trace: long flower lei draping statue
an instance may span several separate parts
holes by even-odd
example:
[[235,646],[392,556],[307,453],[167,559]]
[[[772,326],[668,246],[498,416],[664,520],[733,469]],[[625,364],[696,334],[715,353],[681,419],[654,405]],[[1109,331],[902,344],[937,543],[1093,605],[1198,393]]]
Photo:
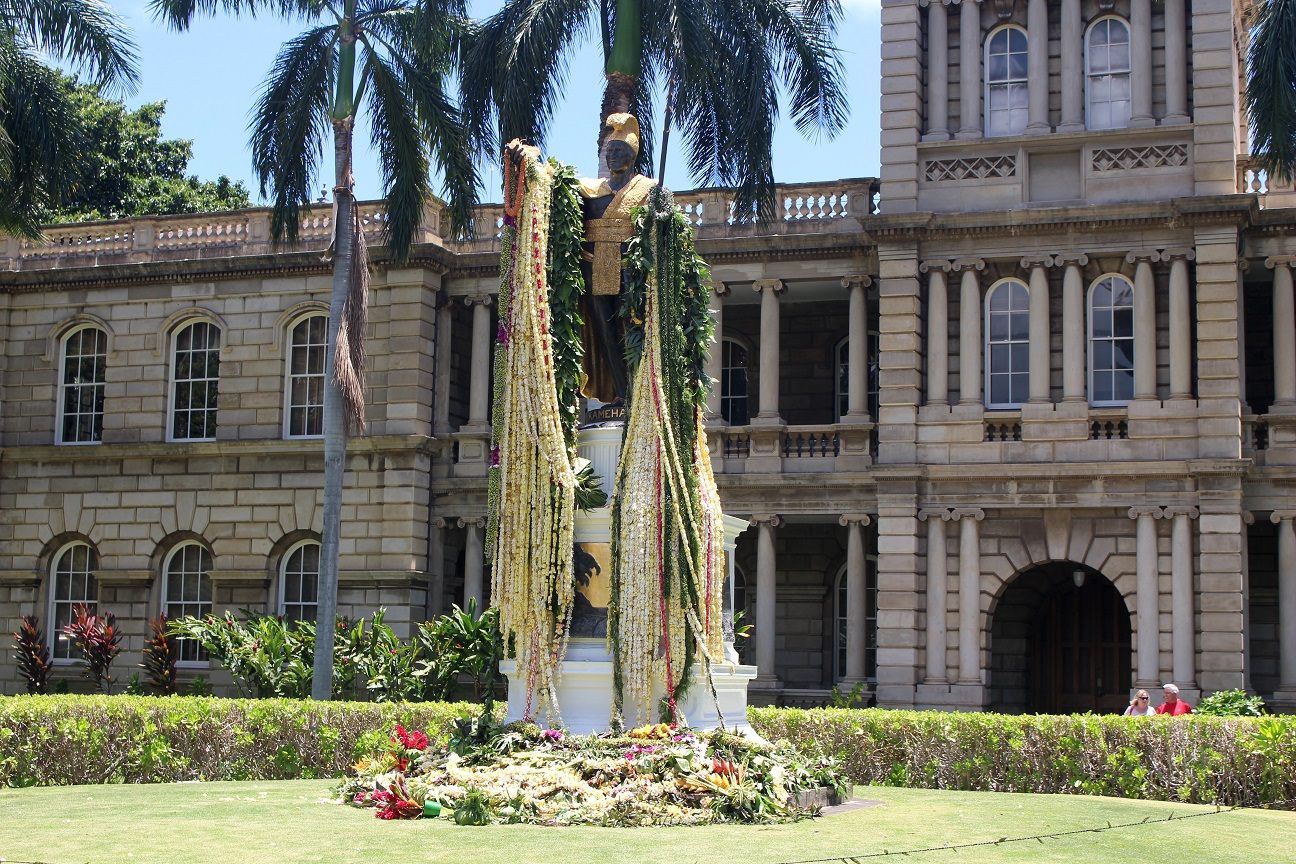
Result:
[[[677,703],[701,658],[705,671],[722,650],[721,606],[725,581],[722,514],[703,431],[703,412],[709,381],[703,369],[715,328],[707,304],[708,271],[694,248],[690,224],[667,191],[653,185],[642,206],[633,208],[616,303],[628,376],[627,419],[612,501],[612,550],[608,640],[614,663],[613,726],[622,726],[627,705],[634,720],[646,719],[655,696],[661,693],[672,720],[679,720]],[[492,562],[492,599],[500,609],[500,628],[526,686],[526,717],[538,702],[554,721],[560,719],[556,685],[569,630],[574,595],[572,542],[576,508],[576,429],[582,373],[581,254],[586,232],[581,203],[582,185],[570,167],[540,160],[535,149],[510,146],[505,168],[505,207],[497,342],[487,550]],[[637,123],[628,115],[612,115],[610,138],[637,147]],[[608,220],[592,234],[598,271]]]

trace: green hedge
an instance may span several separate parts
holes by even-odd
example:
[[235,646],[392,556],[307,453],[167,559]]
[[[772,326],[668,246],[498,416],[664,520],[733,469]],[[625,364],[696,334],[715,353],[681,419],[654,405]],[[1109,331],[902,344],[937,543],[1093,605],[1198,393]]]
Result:
[[424,731],[435,741],[445,742],[455,718],[473,715],[481,707],[463,703],[424,703],[390,704],[269,699],[249,700],[191,697],[29,696],[0,697],[0,787],[9,786],[225,780],[285,779],[341,776],[357,757],[382,745],[393,722]]
[[1028,716],[888,710],[792,709],[769,708],[750,710],[752,725],[769,740],[785,739],[807,751],[835,756],[851,779],[858,783],[941,789],[1082,794],[1228,805],[1251,805],[1296,799],[1296,717],[1236,718],[1205,717],[1131,718],[1092,715]]

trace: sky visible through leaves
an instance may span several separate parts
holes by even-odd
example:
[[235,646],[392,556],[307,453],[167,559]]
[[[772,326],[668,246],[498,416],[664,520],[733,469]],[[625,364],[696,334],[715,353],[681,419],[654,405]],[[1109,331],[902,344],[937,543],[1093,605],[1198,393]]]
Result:
[[[256,197],[247,140],[248,111],[280,45],[304,28],[300,22],[285,23],[275,18],[235,19],[224,16],[198,19],[188,33],[174,33],[151,18],[147,0],[109,0],[111,7],[126,19],[141,54],[141,86],[125,99],[131,107],[161,99],[168,102],[162,124],[164,137],[194,139],[190,172],[208,180],[223,174],[244,182]],[[833,141],[806,140],[784,115],[775,136],[774,171],[779,182],[802,182],[877,175],[879,160],[879,84],[880,12],[878,0],[844,0],[845,10],[839,34],[851,112],[848,128]],[[591,38],[569,63],[566,97],[552,126],[546,152],[575,165],[581,175],[590,176],[597,170],[594,144],[602,80],[599,50]],[[380,195],[381,183],[367,128],[361,124],[356,137],[355,170],[358,196],[365,200]],[[689,175],[680,146],[671,148],[665,182],[674,190],[698,186]],[[483,172],[482,201],[499,201],[499,168],[487,166]],[[471,0],[474,14],[483,18],[500,8],[500,0]],[[321,189],[332,182],[331,158],[326,154],[327,177],[316,183]]]

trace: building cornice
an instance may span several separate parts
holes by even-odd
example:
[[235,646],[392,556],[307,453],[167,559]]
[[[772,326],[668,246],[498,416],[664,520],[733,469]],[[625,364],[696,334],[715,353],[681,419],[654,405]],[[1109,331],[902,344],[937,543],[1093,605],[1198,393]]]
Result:
[[[153,442],[107,443],[90,446],[45,445],[12,446],[0,448],[0,462],[47,463],[86,462],[102,462],[129,459],[176,459],[221,457],[301,455],[323,455],[323,439],[256,439],[248,440],[201,442]],[[417,435],[386,435],[348,439],[347,454],[414,452],[431,454],[442,443],[440,439]]]

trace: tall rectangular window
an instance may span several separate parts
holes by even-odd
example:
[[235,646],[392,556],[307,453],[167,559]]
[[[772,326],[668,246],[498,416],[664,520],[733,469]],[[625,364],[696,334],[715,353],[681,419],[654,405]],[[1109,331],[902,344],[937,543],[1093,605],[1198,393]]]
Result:
[[87,543],[79,542],[67,546],[57,555],[51,572],[50,589],[50,622],[49,635],[52,657],[56,660],[68,660],[77,658],[78,653],[73,643],[63,632],[65,627],[72,622],[76,608],[85,605],[93,615],[97,610],[97,583],[94,573],[97,567],[95,551]]
[[1087,128],[1097,130],[1123,128],[1128,126],[1131,115],[1131,71],[1130,38],[1128,25],[1120,18],[1106,17],[1094,23],[1088,33],[1086,57]]
[[170,439],[177,441],[214,440],[216,433],[217,405],[219,370],[220,331],[214,324],[200,321],[183,327],[175,335],[172,371],[173,376]]
[[296,546],[285,556],[280,575],[280,612],[288,621],[315,621],[317,613],[320,545],[313,541],[306,541]]
[[105,373],[107,337],[104,331],[95,327],[81,327],[65,337],[61,356],[62,370],[60,378],[58,444],[84,444],[101,442],[103,430]]
[[1127,404],[1133,397],[1134,381],[1134,334],[1133,285],[1121,275],[1100,278],[1091,288],[1089,321],[1090,327],[1090,403],[1096,406],[1118,406]]
[[993,136],[1022,134],[1027,124],[1029,109],[1028,82],[1028,42],[1025,30],[1010,26],[1001,28],[992,33],[986,44],[986,100],[985,105],[987,134]]
[[291,329],[286,390],[286,414],[285,437],[317,437],[323,434],[322,419],[324,400],[324,373],[327,336],[327,316],[313,315],[297,322]]
[[[164,571],[162,610],[169,620],[187,616],[201,617],[210,613],[212,609],[211,583],[209,573],[211,566],[211,556],[204,547],[195,542],[188,542],[174,549],[167,559]],[[199,643],[190,639],[180,639],[177,643],[177,661],[182,662],[198,663],[207,661],[207,653]]]

